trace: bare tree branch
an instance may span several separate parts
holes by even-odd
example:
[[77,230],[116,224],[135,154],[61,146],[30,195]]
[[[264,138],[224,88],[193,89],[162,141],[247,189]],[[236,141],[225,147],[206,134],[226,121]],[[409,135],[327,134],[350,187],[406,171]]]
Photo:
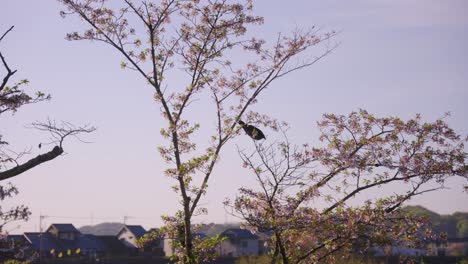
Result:
[[94,127],[90,127],[86,126],[82,127],[77,127],[67,122],[62,122],[61,125],[57,125],[54,121],[49,120],[45,123],[37,122],[32,124],[31,127],[43,131],[49,132],[52,138],[51,144],[56,144],[56,146],[46,153],[37,156],[31,159],[26,162],[21,164],[17,163],[18,161],[15,159],[16,166],[12,168],[0,172],[0,181],[5,180],[23,173],[45,162],[52,160],[61,155],[64,151],[63,146],[64,140],[68,137],[73,137],[81,141],[79,135],[90,133],[97,129]]

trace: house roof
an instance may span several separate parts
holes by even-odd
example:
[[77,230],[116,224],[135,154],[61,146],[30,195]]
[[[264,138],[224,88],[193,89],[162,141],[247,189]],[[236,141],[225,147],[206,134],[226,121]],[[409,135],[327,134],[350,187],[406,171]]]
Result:
[[194,233],[192,234],[194,238],[197,238],[202,239],[207,237],[207,235],[203,233]]
[[68,232],[81,233],[72,225],[74,224],[61,224],[53,223],[55,224],[51,224],[51,226],[47,229],[49,230],[50,228],[54,228],[60,232]]
[[261,231],[259,230],[258,236],[260,240],[267,240],[271,238],[273,236],[274,232],[270,230],[266,231],[268,230]]
[[106,249],[106,244],[96,236],[92,235],[78,235],[75,240],[69,240],[59,239],[49,233],[24,233],[24,236],[29,243],[31,248],[35,250],[49,251],[53,249],[57,251],[64,250],[72,249],[72,250],[80,248],[80,249],[85,250],[83,249],[89,250],[102,251]]
[[219,235],[222,237],[226,237],[229,239],[258,239],[258,236],[245,229],[235,228],[231,228],[226,230]]
[[462,238],[448,238],[447,241],[453,243],[461,243],[459,242],[467,243],[468,241],[468,237],[464,237]]
[[105,246],[103,242],[97,237],[96,236],[87,234],[88,235],[82,235],[78,237],[74,244],[73,243],[74,248],[86,249],[90,249],[98,251],[101,251],[105,249]]
[[7,241],[22,242],[26,240],[24,236],[25,235],[8,235],[7,237]]
[[429,242],[436,243],[468,243],[468,237],[465,237],[461,238],[449,238],[442,240],[443,239],[436,240],[432,240]]
[[101,242],[104,246],[106,251],[115,253],[119,253],[126,252],[126,248],[124,244],[115,236],[96,236]]
[[125,225],[122,229],[118,234],[119,236],[122,232],[122,231],[126,229],[132,233],[136,237],[134,238],[139,238],[148,233],[141,225]]
[[[167,232],[164,232],[160,234],[159,238],[168,240],[167,239],[171,240],[174,239],[178,239],[174,237],[173,236],[168,234]],[[192,237],[194,238],[203,239],[209,236],[206,235],[206,234],[198,232],[194,233],[192,233]]]
[[41,249],[44,251],[49,251],[52,249],[59,249],[61,248],[57,242],[54,236],[49,233],[27,232],[23,235],[30,244],[30,247],[35,250],[39,250]]

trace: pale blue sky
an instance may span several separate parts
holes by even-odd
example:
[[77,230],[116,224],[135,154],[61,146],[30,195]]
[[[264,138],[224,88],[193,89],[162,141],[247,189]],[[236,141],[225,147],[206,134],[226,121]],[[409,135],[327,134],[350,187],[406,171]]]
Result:
[[[122,221],[124,215],[133,216],[127,222],[147,227],[160,225],[160,215],[173,212],[178,206],[177,198],[170,188],[173,182],[165,177],[162,172],[165,166],[156,150],[161,141],[159,133],[162,122],[158,106],[152,101],[153,92],[135,73],[120,70],[121,57],[113,50],[103,44],[84,42],[69,42],[63,39],[67,32],[83,28],[83,24],[76,19],[62,19],[58,14],[61,7],[55,0],[0,0],[0,32],[5,31],[11,24],[16,27],[0,45],[12,68],[18,69],[17,78],[27,78],[31,81],[30,88],[45,91],[53,96],[52,102],[24,107],[12,117],[2,118],[1,132],[18,151],[48,139],[44,134],[23,128],[26,124],[49,117],[58,120],[66,120],[77,124],[90,123],[98,127],[98,131],[86,138],[94,143],[87,144],[71,141],[65,145],[66,155],[13,179],[21,193],[14,202],[22,202],[30,206],[34,217],[14,232],[38,230],[38,214],[72,217],[68,218],[51,217],[45,220],[46,225],[55,222],[71,222],[78,226],[91,223],[92,214],[96,223],[104,221]],[[316,142],[318,133],[315,123],[324,112],[344,114],[362,107],[377,115],[396,115],[406,118],[420,112],[426,120],[434,120],[450,110],[453,116],[447,121],[460,133],[466,135],[468,131],[467,115],[468,81],[468,2],[463,0],[375,0],[337,1],[297,0],[293,1],[265,0],[256,3],[256,13],[265,16],[266,23],[257,33],[271,39],[276,32],[315,25],[323,28],[342,31],[336,39],[343,43],[337,50],[314,66],[277,81],[254,108],[260,111],[289,122],[291,126],[290,135],[294,143]],[[238,187],[254,183],[241,167],[233,144],[248,147],[251,141],[244,137],[239,137],[227,148],[210,182],[209,192],[202,202],[209,210],[209,215],[198,219],[203,222],[234,220],[225,213],[221,202],[227,197],[234,197]],[[413,200],[411,204],[421,204],[439,213],[450,213],[456,211],[468,211],[468,200],[461,187],[462,181],[450,181],[448,185],[452,189],[422,196]],[[199,118],[203,119],[203,113],[194,113]],[[15,229],[17,223],[8,228]]]

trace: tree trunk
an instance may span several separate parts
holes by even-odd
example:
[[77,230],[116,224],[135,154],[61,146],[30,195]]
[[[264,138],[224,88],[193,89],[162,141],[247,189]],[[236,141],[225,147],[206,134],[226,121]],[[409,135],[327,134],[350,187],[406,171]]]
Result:
[[284,247],[283,243],[281,239],[281,233],[277,231],[275,234],[277,241],[281,257],[282,257],[282,263],[284,264],[288,264],[289,262],[288,258],[287,257],[286,251]]
[[195,264],[195,260],[193,252],[193,245],[192,240],[191,225],[190,204],[190,199],[187,197],[184,201],[184,215],[185,237],[185,258],[184,263],[187,264]]
[[271,260],[270,264],[275,264],[279,253],[279,248],[277,240],[275,244],[275,249],[272,257]]

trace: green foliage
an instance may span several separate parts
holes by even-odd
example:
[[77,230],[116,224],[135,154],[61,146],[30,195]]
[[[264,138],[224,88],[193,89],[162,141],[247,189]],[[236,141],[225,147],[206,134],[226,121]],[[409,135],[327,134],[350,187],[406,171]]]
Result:
[[154,231],[153,231],[144,235],[136,240],[136,243],[139,248],[144,248],[153,244],[159,244],[160,240],[164,237],[163,236],[162,230],[156,230]]
[[468,237],[468,219],[463,219],[457,222],[457,227],[458,237]]
[[457,212],[451,215],[440,215],[421,206],[405,206],[404,210],[417,216],[422,216],[427,217],[429,223],[432,230],[437,234],[446,233],[448,238],[453,238],[458,237],[462,238],[464,237],[468,237],[468,213],[464,212]]
[[271,258],[265,255],[261,255],[263,256],[244,256],[237,259],[236,260],[235,264],[269,264],[271,260],[269,259]]
[[25,261],[12,260],[8,260],[2,263],[5,264],[28,264],[31,262]]
[[337,262],[337,263],[356,264],[383,264],[387,262],[379,260],[368,256],[355,255],[347,256],[343,255],[341,256],[336,258]]
[[39,102],[51,99],[51,96],[40,91],[35,92],[35,94],[31,95],[27,93],[22,88],[30,82],[26,79],[24,79],[19,81],[11,86],[5,86],[0,89],[0,114],[9,111],[15,113],[21,106],[25,105]]

